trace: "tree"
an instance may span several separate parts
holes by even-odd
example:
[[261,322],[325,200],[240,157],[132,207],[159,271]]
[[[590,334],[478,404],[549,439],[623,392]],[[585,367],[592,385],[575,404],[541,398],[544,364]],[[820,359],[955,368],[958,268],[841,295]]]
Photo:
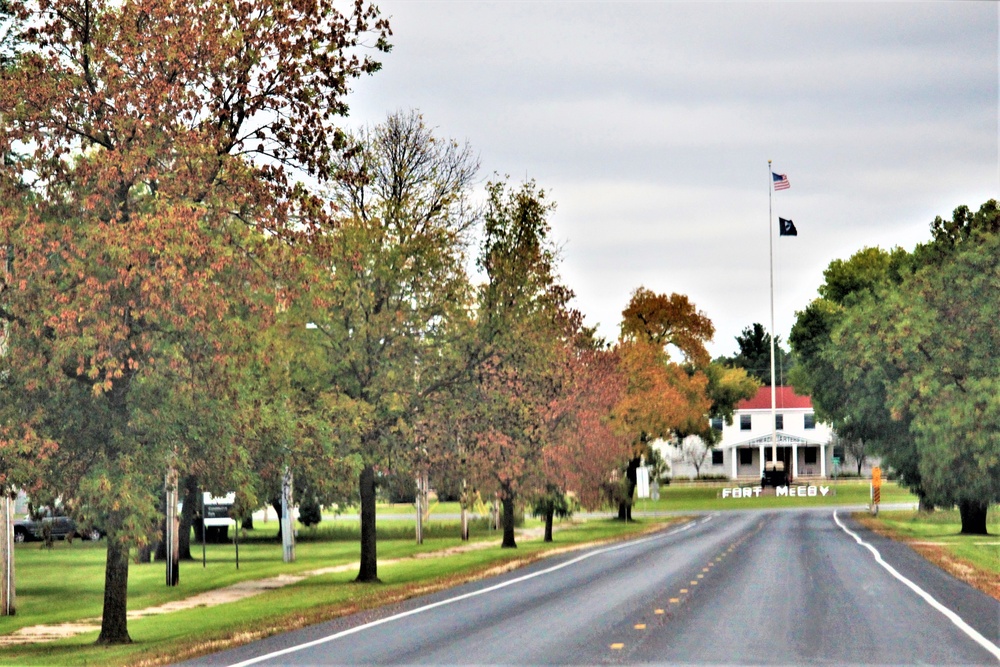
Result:
[[697,479],[700,479],[700,471],[711,451],[711,446],[706,441],[699,437],[695,436],[688,436],[680,440],[680,452],[682,460],[692,465],[695,469]]
[[483,240],[477,266],[487,275],[480,290],[477,325],[482,361],[477,367],[474,453],[483,486],[495,488],[503,507],[503,548],[517,547],[514,534],[515,504],[522,489],[540,486],[543,454],[551,434],[545,423],[547,406],[558,396],[563,369],[560,355],[567,341],[568,302],[573,294],[558,283],[555,268],[556,255],[549,238],[550,229],[547,218],[554,207],[533,181],[513,191],[503,181],[488,183]]
[[[745,369],[747,373],[761,384],[767,386],[771,386],[771,336],[760,323],[756,323],[743,329],[740,335],[735,337],[739,350],[733,357],[722,357],[719,362],[733,367]],[[776,386],[784,386],[786,375],[794,368],[793,355],[782,348],[781,339],[779,335],[775,339],[775,369],[777,373]]]
[[922,509],[931,507],[923,490],[907,421],[893,418],[886,404],[886,386],[897,374],[890,366],[882,366],[862,375],[847,377],[851,362],[848,348],[833,343],[832,335],[855,308],[876,308],[881,292],[902,280],[911,262],[909,254],[899,248],[888,252],[878,248],[864,248],[847,260],[834,260],[824,273],[825,281],[819,290],[820,296],[798,315],[790,337],[798,362],[791,375],[792,383],[799,393],[811,396],[818,418],[831,423],[841,439],[864,451],[871,450],[880,454],[884,463],[892,468],[899,479],[919,496]]
[[603,491],[613,472],[623,467],[631,457],[631,444],[629,438],[618,431],[612,414],[624,397],[626,379],[622,372],[618,352],[607,348],[599,341],[583,336],[569,350],[569,371],[556,404],[549,412],[550,441],[544,452],[544,476],[548,483],[565,492],[570,492],[585,509],[597,509],[605,502]]
[[[988,297],[1000,282],[1000,234],[988,229],[971,235],[942,262],[920,267],[895,288],[881,293],[877,309],[871,301],[854,310],[833,335],[834,344],[846,348],[857,365],[848,370],[849,379],[889,368],[891,373],[885,383],[886,405],[893,417],[910,425],[912,448],[924,492],[935,505],[959,505],[963,534],[985,534],[988,505],[1000,501],[1000,464],[995,453],[1000,449],[1000,412],[996,405],[1000,367],[993,352],[1000,343],[996,309]],[[983,208],[997,209],[994,203]]]
[[619,505],[619,520],[630,520],[632,499],[637,481],[636,471],[651,442],[657,439],[668,439],[680,432],[694,432],[704,427],[711,404],[706,395],[709,380],[702,371],[687,372],[684,365],[671,361],[669,349],[678,349],[688,366],[696,368],[709,362],[705,346],[714,333],[714,328],[707,316],[697,310],[685,295],[659,295],[641,286],[633,294],[629,304],[623,312],[619,345],[623,371],[628,380],[625,396],[615,410],[618,427],[632,441],[632,456],[625,473]]
[[[323,237],[323,250],[310,300],[303,304],[298,336],[310,336],[314,351],[294,362],[298,402],[320,412],[329,423],[337,424],[342,455],[356,461],[361,509],[361,562],[357,581],[378,581],[375,515],[377,473],[407,471],[419,437],[415,429],[423,414],[435,410],[455,385],[468,381],[471,290],[464,268],[465,252],[477,213],[469,204],[469,195],[479,164],[469,147],[436,137],[417,112],[391,114],[385,122],[349,138],[353,149],[336,166],[338,177],[330,189],[331,200],[340,212],[337,229]],[[306,333],[306,320],[316,327]]]
[[[209,395],[215,408],[226,404],[257,324],[268,325],[275,308],[275,285],[292,287],[303,240],[325,224],[321,202],[300,185],[301,178],[327,179],[331,156],[342,147],[342,135],[333,122],[347,111],[343,100],[350,79],[377,70],[378,63],[354,52],[368,34],[385,51],[388,26],[373,7],[358,1],[343,15],[325,0],[304,7],[278,0],[231,3],[166,0],[55,0],[15,5],[15,16],[25,24],[16,65],[0,74],[0,153],[8,156],[0,173],[0,194],[15,205],[0,210],[0,243],[13,250],[13,281],[5,286],[2,317],[11,325],[11,354],[4,359],[21,412],[13,427],[43,433],[59,446],[61,477],[74,476],[82,505],[99,514],[108,534],[104,606],[99,644],[129,643],[126,612],[129,547],[147,541],[156,531],[155,489],[178,454],[167,434],[184,430],[191,403]],[[240,461],[239,443],[222,441],[214,446],[231,448],[216,460]],[[208,372],[222,384],[209,391],[199,382]]]
[[911,252],[865,249],[847,261],[831,263],[820,298],[799,316],[791,337],[802,362],[802,379],[814,388],[818,407],[834,417],[839,436],[866,442],[921,499],[922,506],[959,504],[964,533],[985,533],[986,508],[997,499],[1000,476],[996,463],[995,416],[990,408],[996,371],[990,351],[998,344],[995,313],[981,297],[997,285],[998,207],[992,199],[971,216],[965,207],[958,208],[950,224],[938,218],[932,225],[933,240]]

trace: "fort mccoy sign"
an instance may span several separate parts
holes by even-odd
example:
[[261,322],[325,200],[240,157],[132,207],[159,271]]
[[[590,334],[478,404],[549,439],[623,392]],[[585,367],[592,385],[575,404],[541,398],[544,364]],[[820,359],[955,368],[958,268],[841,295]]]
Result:
[[[830,486],[799,485],[797,486],[775,486],[775,497],[824,497],[831,494]],[[751,487],[727,487],[720,490],[722,499],[731,498],[747,498],[760,497],[763,493],[763,486],[755,486]]]

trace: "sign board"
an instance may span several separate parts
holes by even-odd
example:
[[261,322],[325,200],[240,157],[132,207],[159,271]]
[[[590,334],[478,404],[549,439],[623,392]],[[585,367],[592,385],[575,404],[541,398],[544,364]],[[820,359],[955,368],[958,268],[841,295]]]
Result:
[[637,468],[637,496],[640,498],[650,498],[649,468],[645,466],[641,466]]
[[203,513],[204,525],[207,527],[229,527],[235,525],[235,520],[230,517],[230,513],[235,500],[235,493],[232,492],[224,496],[212,496],[212,494],[206,492],[203,496]]
[[835,465],[840,465],[841,461],[840,457],[836,456],[832,457],[832,463]]

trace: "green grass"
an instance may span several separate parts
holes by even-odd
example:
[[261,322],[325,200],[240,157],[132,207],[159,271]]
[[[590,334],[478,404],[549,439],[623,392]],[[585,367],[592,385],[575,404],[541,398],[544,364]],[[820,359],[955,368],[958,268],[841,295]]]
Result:
[[[487,569],[510,562],[534,559],[543,551],[602,540],[621,538],[661,524],[663,520],[651,519],[626,525],[604,519],[564,525],[550,546],[537,539],[520,539],[517,550],[501,550],[496,532],[475,536],[474,541],[491,541],[495,544],[478,550],[422,559],[408,558],[419,553],[444,550],[464,544],[457,537],[457,521],[448,526],[451,536],[426,539],[424,545],[415,545],[411,529],[406,539],[379,539],[379,574],[383,584],[353,584],[356,570],[307,578],[299,583],[224,606],[190,609],[160,616],[129,620],[129,628],[134,644],[120,647],[93,647],[96,631],[53,642],[0,648],[0,665],[117,665],[160,664],[228,646],[233,636],[247,639],[271,634],[359,609],[373,607],[461,581]],[[187,597],[244,580],[258,579],[358,562],[359,548],[356,539],[299,541],[294,564],[282,563],[280,543],[256,539],[240,544],[240,566],[237,570],[233,545],[208,545],[206,568],[199,561],[182,563],[179,587],[165,588],[163,563],[130,566],[129,608],[133,610]],[[18,615],[0,619],[0,634],[8,634],[20,627],[94,619],[100,615],[103,585],[104,544],[59,542],[51,549],[40,549],[34,544],[21,544],[16,549]],[[383,525],[394,526],[395,520],[379,523],[380,534]],[[200,558],[200,545],[192,554]]]

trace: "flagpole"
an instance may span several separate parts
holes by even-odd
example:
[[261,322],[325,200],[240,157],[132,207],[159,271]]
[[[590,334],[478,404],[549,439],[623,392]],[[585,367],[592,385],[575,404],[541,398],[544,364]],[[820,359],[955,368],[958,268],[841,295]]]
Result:
[[771,413],[772,435],[771,440],[773,469],[776,469],[777,458],[776,443],[776,400],[775,377],[775,330],[774,297],[773,245],[773,209],[772,202],[774,189],[773,185],[774,179],[771,165],[772,161],[768,159],[769,203],[769,253],[770,275],[770,315],[771,319],[770,354],[771,394]]

